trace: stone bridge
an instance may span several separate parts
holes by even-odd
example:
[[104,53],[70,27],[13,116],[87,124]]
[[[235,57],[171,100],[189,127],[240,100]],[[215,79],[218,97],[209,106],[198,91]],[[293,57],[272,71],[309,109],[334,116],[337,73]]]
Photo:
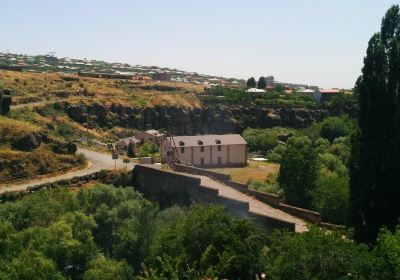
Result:
[[175,205],[187,206],[194,202],[199,203],[208,203],[224,205],[226,209],[239,217],[252,220],[261,225],[268,231],[276,229],[286,229],[297,232],[302,232],[307,231],[307,222],[304,220],[272,206],[251,195],[241,192],[233,187],[224,184],[207,176],[188,174],[166,170],[149,165],[136,165],[133,172],[133,184],[137,190],[144,194],[147,199],[159,202],[161,207],[164,208]]

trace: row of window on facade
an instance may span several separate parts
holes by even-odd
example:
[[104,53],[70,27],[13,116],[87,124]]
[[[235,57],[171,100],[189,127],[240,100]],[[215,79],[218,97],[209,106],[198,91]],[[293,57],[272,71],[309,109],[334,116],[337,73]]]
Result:
[[[185,153],[185,147],[181,147],[180,149],[182,154]],[[204,152],[204,146],[201,146],[200,148],[200,152]],[[217,151],[221,151],[221,146],[217,146]]]

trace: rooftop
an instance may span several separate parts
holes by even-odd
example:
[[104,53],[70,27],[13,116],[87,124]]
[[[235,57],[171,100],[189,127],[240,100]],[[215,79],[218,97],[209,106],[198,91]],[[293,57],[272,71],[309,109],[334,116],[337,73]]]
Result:
[[165,135],[157,130],[146,130],[146,132],[151,134],[155,136],[162,136]]
[[[173,141],[177,147],[180,146],[200,146],[223,145],[248,144],[245,140],[241,135],[237,134],[227,134],[223,135],[208,135],[186,136],[176,136],[172,137]],[[168,140],[171,138],[167,138]]]
[[321,89],[320,91],[321,93],[330,94],[336,94],[340,93],[340,90],[336,89]]
[[253,93],[263,93],[266,91],[262,89],[252,88],[251,88],[247,90],[244,92]]

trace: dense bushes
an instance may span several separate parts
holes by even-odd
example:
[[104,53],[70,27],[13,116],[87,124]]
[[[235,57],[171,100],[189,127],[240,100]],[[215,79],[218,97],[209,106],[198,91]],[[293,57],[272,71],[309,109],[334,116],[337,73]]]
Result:
[[8,202],[0,205],[0,279],[105,279],[127,280],[132,279],[255,279],[263,274],[272,279],[394,279],[394,273],[399,276],[400,234],[383,231],[378,239],[377,247],[371,251],[364,245],[356,245],[343,235],[312,228],[310,232],[298,234],[278,232],[269,236],[251,222],[234,218],[221,207],[195,205],[190,208],[173,207],[162,211],[154,204],[147,201],[131,189],[116,188],[111,186],[100,185],[74,193],[62,188],[34,193],[12,203]]
[[347,118],[333,117],[328,117],[323,120],[321,126],[321,132],[320,130],[321,137],[328,139],[331,142],[337,138],[341,137],[348,136],[354,131],[354,126],[351,120]]
[[299,279],[297,280],[319,279],[394,279],[393,269],[384,258],[378,254],[370,253],[369,248],[365,245],[356,245],[351,241],[344,238],[341,234],[332,232],[328,233],[323,230],[315,228],[311,228],[309,232],[303,234],[293,235],[289,233],[276,232],[270,239],[270,247],[267,255],[266,268],[268,279]]

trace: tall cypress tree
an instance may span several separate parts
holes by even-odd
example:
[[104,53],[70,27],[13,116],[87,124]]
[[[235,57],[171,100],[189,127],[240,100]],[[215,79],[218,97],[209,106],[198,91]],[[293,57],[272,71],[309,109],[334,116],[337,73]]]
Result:
[[375,240],[379,230],[383,225],[393,230],[399,222],[400,210],[400,124],[399,112],[400,56],[400,17],[399,6],[395,5],[389,9],[382,21],[381,32],[373,35],[369,42],[361,76],[356,83],[356,88],[359,98],[359,129],[353,138],[352,153],[350,164],[350,202],[349,225],[354,226],[356,240],[372,244]]

